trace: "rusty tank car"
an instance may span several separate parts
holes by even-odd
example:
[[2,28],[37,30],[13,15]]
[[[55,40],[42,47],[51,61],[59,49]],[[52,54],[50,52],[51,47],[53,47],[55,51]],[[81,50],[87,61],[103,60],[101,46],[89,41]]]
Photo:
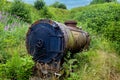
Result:
[[89,34],[76,26],[77,24],[77,22],[75,21],[67,21],[63,24],[58,22],[46,19],[41,19],[32,24],[27,33],[26,38],[26,45],[28,53],[32,55],[35,62],[35,68],[36,72],[35,72],[34,76],[36,76],[36,79],[32,79],[34,80],[38,80],[37,78],[41,78],[41,80],[47,78],[49,80],[48,78],[51,78],[50,75],[61,76],[60,72],[61,68],[63,62],[62,61],[64,57],[67,53],[69,51],[73,54],[88,49],[90,43],[90,39]]

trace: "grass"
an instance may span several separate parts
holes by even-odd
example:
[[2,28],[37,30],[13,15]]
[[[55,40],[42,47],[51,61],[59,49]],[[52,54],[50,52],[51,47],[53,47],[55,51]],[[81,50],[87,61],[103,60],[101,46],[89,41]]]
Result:
[[[47,9],[51,12],[51,13],[53,17],[51,19],[56,20],[54,21],[59,21],[63,23],[65,20],[70,19],[74,19],[79,21],[78,25],[81,26],[82,24],[84,30],[90,33],[91,38],[91,42],[90,49],[87,51],[82,52],[80,53],[76,53],[73,59],[67,60],[64,64],[64,68],[66,72],[66,74],[64,78],[64,80],[120,80],[120,57],[117,53],[116,55],[116,50],[111,46],[111,42],[102,36],[98,35],[96,31],[90,28],[84,26],[89,26],[81,20],[81,23],[77,18],[81,15],[78,15],[79,13],[82,15],[85,15],[79,12],[86,11],[86,15],[87,14],[87,10],[89,10],[92,8],[101,7],[104,5],[100,4],[98,5],[88,6],[71,10],[71,13],[67,10],[52,8],[51,7]],[[23,80],[28,80],[28,77],[31,76],[32,69],[31,69],[34,64],[31,57],[27,53],[25,45],[25,39],[26,33],[30,24],[24,22],[14,15],[14,16],[7,13],[0,12],[0,16],[2,16],[2,18],[0,18],[0,80],[8,80],[12,79]],[[41,18],[39,11],[38,11],[33,7],[30,5],[25,5],[30,7],[32,19],[32,22]],[[109,4],[115,6],[116,4],[111,3]],[[104,4],[107,6],[110,5],[108,4]]]
[[[120,62],[119,63],[120,59],[120,56],[119,56],[115,53],[114,52],[110,47],[108,41],[104,40],[106,39],[97,38],[95,42],[95,40],[91,40],[97,45],[92,45],[89,51],[85,52],[79,53],[76,54],[74,59],[78,60],[77,61],[77,64],[71,65],[73,66],[77,65],[77,68],[72,69],[75,71],[71,72],[70,71],[70,76],[64,79],[67,80],[119,80],[120,78],[120,66],[119,68]],[[70,66],[69,64],[68,66]]]

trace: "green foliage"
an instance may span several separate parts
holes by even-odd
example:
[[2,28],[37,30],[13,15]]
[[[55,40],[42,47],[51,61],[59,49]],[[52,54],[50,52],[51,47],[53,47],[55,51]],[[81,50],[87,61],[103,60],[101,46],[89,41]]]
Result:
[[57,8],[49,7],[49,9],[53,15],[53,18],[51,18],[57,21],[65,23],[63,22],[69,19],[70,12],[68,10],[64,9]]
[[40,18],[45,18],[49,19],[53,17],[53,15],[50,10],[49,10],[47,6],[44,6],[43,9],[40,10],[39,15],[42,17]]
[[40,19],[41,17],[39,14],[40,11],[36,9],[33,5],[27,4],[26,3],[26,7],[29,8],[31,19],[31,23],[35,22],[35,21]]
[[[20,40],[24,40],[25,39],[25,35],[23,37],[23,34],[25,34],[25,31],[27,28],[26,27],[22,27],[24,28],[22,29],[18,27],[19,28],[14,29],[11,33],[11,31],[4,31],[0,33],[2,33],[1,36],[2,34],[1,41],[2,45],[1,43],[2,48],[6,48],[14,46],[15,47],[16,45],[17,47],[20,42]],[[18,36],[20,37],[15,37]],[[3,28],[3,30],[4,30],[4,29]],[[19,30],[20,30],[20,31],[19,32]]]
[[115,43],[113,44],[111,44],[119,54],[120,56],[120,48],[119,50],[120,46],[120,33],[119,35],[120,31],[120,21],[118,22],[110,22],[107,28],[105,28],[105,30],[104,34],[107,39],[111,41],[111,43]]
[[6,3],[6,0],[0,0],[0,10],[4,10],[4,7]]
[[62,3],[58,2],[56,2],[51,5],[51,6],[55,8],[67,9],[66,5]]
[[26,23],[20,20],[18,17],[12,16],[10,14],[1,12],[0,15],[1,15],[0,24],[0,80],[9,80],[7,79],[16,80],[14,79],[21,80],[28,80],[32,73],[32,69],[33,63],[32,58],[27,55],[26,54],[25,43],[24,45],[25,37],[27,35],[25,35],[29,25]]
[[77,63],[77,59],[75,58],[71,58],[71,54],[73,53],[68,52],[64,58],[64,62],[65,61],[63,65],[63,68],[66,70],[64,71],[66,75],[64,75],[64,77],[68,77],[73,70],[73,69],[77,68],[77,65],[73,63]]
[[[85,22],[89,21],[94,22],[94,21],[98,21],[99,18],[100,18],[101,23],[103,22],[106,23],[108,21],[118,21],[119,20],[119,16],[118,16],[120,11],[119,10],[120,5],[115,3],[110,3],[112,4],[108,3],[110,4],[107,3],[105,4],[94,5],[87,7],[82,7],[84,8],[80,10],[78,9],[75,11],[73,12],[75,13],[74,18],[80,21],[81,22],[87,23]],[[72,11],[71,13],[73,13]],[[97,22],[99,23],[100,23],[100,22]],[[110,16],[107,16],[108,15]]]
[[13,15],[17,15],[18,16],[22,19],[27,22],[31,22],[31,18],[29,9],[28,9],[24,3],[20,0],[15,0],[12,5],[10,9],[10,13]]
[[[10,1],[6,0],[0,0],[0,11],[9,11],[9,9],[12,3]],[[7,5],[7,6],[6,7],[6,5]]]
[[5,44],[3,41],[4,37],[1,35],[5,35],[3,34],[4,32],[3,31],[4,27],[3,29],[4,26],[1,22],[0,25],[0,63],[5,63],[6,61],[10,56],[11,55],[7,54],[8,53],[4,50]]
[[[72,14],[74,12],[75,14],[71,16],[72,18],[76,19],[82,23],[82,24],[86,24],[88,29],[89,28],[90,28],[98,33],[98,35],[102,35],[101,36],[103,35],[109,40],[113,42],[114,42],[114,41],[118,43],[118,45],[116,45],[117,50],[118,48],[117,52],[120,49],[118,49],[120,45],[119,44],[120,40],[119,39],[119,31],[120,29],[119,24],[120,20],[120,16],[118,16],[120,12],[120,4],[114,3],[108,3],[104,4],[92,5],[88,7],[84,7],[81,9],[76,9],[76,12],[74,9],[73,12],[71,11]],[[113,48],[115,47],[114,45]]]
[[[94,35],[94,36],[91,37],[91,44],[90,49],[89,51],[85,51],[81,53],[74,54],[74,59],[67,60],[65,65],[64,68],[65,66],[65,71],[67,71],[69,75],[68,75],[63,79],[66,80],[92,80],[90,79],[95,80],[99,80],[106,79],[104,80],[115,79],[117,74],[118,76],[119,74],[120,68],[118,68],[118,65],[120,65],[119,59],[120,60],[118,56],[117,58],[117,55],[113,53],[110,52],[112,52],[112,48],[109,43],[109,41],[108,41],[102,37],[98,37]],[[74,61],[74,64],[72,64],[72,71],[68,70],[71,69],[71,65],[69,64],[73,63]],[[113,74],[116,76],[111,78],[112,77],[110,76]],[[114,54],[114,58],[113,56]],[[109,77],[106,77],[107,76]]]
[[[20,46],[21,41],[25,40],[25,35],[27,28],[28,24],[27,23],[23,23],[23,21],[20,21],[19,18],[11,16],[11,15],[7,13],[3,13],[1,12],[0,14],[2,18],[1,20],[0,18],[0,63],[6,63],[7,59],[9,59],[11,57],[12,53],[11,47],[13,49],[17,47],[18,47],[19,44]],[[21,51],[20,49],[19,51]],[[23,46],[23,43],[22,44]]]
[[117,2],[117,0],[91,0],[93,1],[89,4],[97,4],[109,2]]
[[18,54],[17,52],[12,53],[14,54],[11,59],[10,59],[5,63],[7,64],[1,64],[0,67],[0,77],[1,75],[0,79],[4,79],[2,80],[6,79],[17,80],[15,79],[20,80],[28,80],[32,73],[32,68],[34,63],[33,63],[32,59],[28,56],[21,58]]
[[38,10],[44,9],[42,8],[46,5],[45,4],[44,0],[36,0],[34,3],[34,7]]
[[[120,17],[118,16],[120,12],[120,5],[115,3],[105,3],[107,4],[102,4],[89,6],[78,8],[71,10],[71,13],[70,18],[73,19],[78,20],[79,24],[82,25],[83,29],[87,30],[87,32],[89,32],[91,37],[91,41],[90,50],[86,52],[82,52],[81,54],[77,54],[76,53],[75,58],[77,61],[77,67],[73,69],[73,72],[68,71],[69,73],[69,77],[66,77],[65,80],[99,80],[106,79],[104,80],[115,79],[120,79],[115,75],[119,75],[120,68],[118,68],[118,65],[120,65],[119,58],[120,57],[113,52],[115,52],[117,51],[119,55],[120,51],[119,49],[120,47],[120,38],[119,34],[120,30]],[[66,69],[65,67],[66,71],[68,67],[69,70],[70,67],[69,62],[67,67]],[[111,77],[114,73],[115,76],[111,78]],[[114,58],[113,56],[114,54]],[[70,61],[66,61],[68,62]],[[106,77],[107,76],[109,77]]]
[[60,3],[58,7],[58,8],[67,9],[66,5],[62,3]]

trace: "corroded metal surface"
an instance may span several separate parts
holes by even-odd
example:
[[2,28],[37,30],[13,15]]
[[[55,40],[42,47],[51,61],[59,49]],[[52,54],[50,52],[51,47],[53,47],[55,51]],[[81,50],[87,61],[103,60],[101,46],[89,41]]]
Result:
[[[62,75],[62,71],[61,67],[63,62],[61,62],[63,57],[64,57],[64,54],[68,54],[65,52],[70,51],[71,53],[75,53],[80,52],[84,50],[88,49],[90,42],[90,38],[88,33],[84,31],[77,27],[76,28],[77,22],[73,21],[66,21],[65,24],[59,23],[58,22],[46,19],[41,19],[43,20],[39,20],[32,24],[27,33],[26,38],[26,46],[28,53],[32,55],[34,59],[33,60],[35,61],[34,74],[30,79],[31,80],[58,80],[61,75]],[[52,43],[54,44],[53,47],[56,46],[56,47],[59,46],[61,50],[61,51],[55,52],[55,58],[54,56],[50,57],[49,56],[45,57],[44,55],[45,54],[53,54],[49,51],[45,53],[44,50],[48,49],[51,47],[47,47],[41,48],[44,46],[48,46],[48,43],[44,44],[44,41],[41,39],[37,42],[36,43],[34,42],[36,44],[35,49],[37,45],[37,50],[39,47],[39,50],[36,51],[36,49],[34,50],[33,48],[35,47],[30,47],[34,45],[30,45],[32,40],[34,40],[33,36],[32,37],[29,35],[33,35],[33,34],[33,30],[35,34],[35,30],[36,31],[40,33],[42,32],[42,35],[41,34],[37,34],[34,36],[39,35],[44,36],[48,33],[48,35],[53,33],[57,33],[57,34],[53,34],[57,36],[52,37],[56,40],[61,39],[57,42],[59,42],[58,46],[57,44],[55,45],[53,40]],[[49,61],[40,60],[42,59],[41,56],[42,56],[46,58],[50,58]],[[43,27],[47,32],[42,31],[41,28],[39,27]],[[39,55],[39,53],[41,49],[44,49],[42,54],[40,53]],[[52,38],[45,38],[48,39],[47,42],[51,42],[48,40]],[[53,32],[49,32],[49,30],[53,30]],[[35,29],[34,31],[34,28],[39,28],[41,29]],[[53,44],[49,43],[50,46]],[[42,24],[42,26],[38,26],[41,24]],[[58,37],[58,39],[57,39],[54,37]],[[47,37],[49,37],[50,36],[45,36]],[[36,53],[37,55],[37,56],[35,55]],[[38,53],[36,52],[38,51]],[[47,26],[44,26],[45,25]],[[59,35],[58,33],[59,32]],[[60,43],[61,42],[63,43]]]
[[76,28],[77,22],[71,21],[67,21],[66,20],[65,25],[60,23],[57,23],[63,32],[64,34],[65,42],[65,46],[66,50],[68,50],[72,52],[73,53],[74,53],[84,50],[88,49],[90,42],[90,37],[88,33],[84,31],[77,27]]

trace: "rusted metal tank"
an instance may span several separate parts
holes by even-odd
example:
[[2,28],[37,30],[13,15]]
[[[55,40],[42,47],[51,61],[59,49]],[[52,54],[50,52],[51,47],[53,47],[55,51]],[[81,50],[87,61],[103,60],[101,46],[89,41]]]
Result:
[[60,27],[63,33],[64,33],[65,45],[66,50],[71,52],[72,53],[76,53],[81,51],[84,50],[88,49],[90,41],[90,38],[88,33],[84,31],[80,28],[79,28],[75,25],[77,25],[77,22],[75,21],[67,21],[63,24],[59,23],[58,24]]
[[76,26],[77,24],[77,22],[75,21],[67,21],[63,24],[58,22],[46,19],[41,19],[32,24],[27,33],[26,38],[26,45],[29,55],[30,53],[33,57],[33,59],[36,63],[35,64],[35,75],[34,75],[36,79],[31,78],[33,79],[30,80],[37,80],[37,78],[51,78],[51,79],[53,78],[49,76],[51,75],[60,76],[61,66],[62,66],[61,62],[67,52],[68,51],[69,51],[74,54],[74,53],[81,52],[83,50],[84,50],[88,49],[90,42],[90,38],[88,33],[82,30]]

